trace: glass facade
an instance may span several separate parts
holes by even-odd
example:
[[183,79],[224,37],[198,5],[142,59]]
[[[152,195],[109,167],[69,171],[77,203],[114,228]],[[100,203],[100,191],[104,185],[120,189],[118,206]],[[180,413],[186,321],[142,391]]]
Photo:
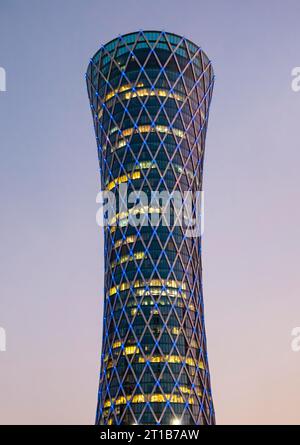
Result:
[[[100,378],[96,424],[141,424],[145,425],[174,424],[198,425],[215,423],[206,346],[203,304],[201,256],[201,237],[187,237],[182,227],[174,224],[169,226],[148,224],[140,227],[129,225],[125,215],[120,212],[105,230],[105,271],[103,337]],[[116,194],[121,184],[126,184],[129,191],[144,191],[148,197],[152,191],[181,192],[202,190],[204,150],[208,116],[214,81],[213,69],[205,53],[190,41],[174,34],[152,31],[140,31],[119,37],[103,46],[90,61],[86,75],[98,149],[102,189],[111,191]],[[143,214],[159,212],[158,208],[147,206]]]

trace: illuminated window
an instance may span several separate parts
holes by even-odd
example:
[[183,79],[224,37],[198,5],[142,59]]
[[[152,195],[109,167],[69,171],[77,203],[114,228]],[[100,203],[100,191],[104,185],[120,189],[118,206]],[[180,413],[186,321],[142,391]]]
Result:
[[192,347],[197,348],[198,346],[197,342],[194,338],[190,343]]
[[120,340],[118,340],[114,342],[112,346],[113,350],[114,349],[121,347],[122,343]]
[[155,394],[151,395],[151,402],[156,403],[161,403],[165,402],[165,397],[161,394]]
[[123,183],[127,183],[129,179],[136,180],[134,179],[138,179],[142,176],[141,175],[140,171],[136,171],[134,172],[126,174],[128,175],[123,175],[119,177],[112,181],[107,185],[106,190],[110,191],[111,190],[117,185]]
[[108,228],[112,234],[113,233],[116,231],[116,226],[111,226],[113,227],[108,227]]
[[[173,364],[180,364],[184,362],[188,365],[194,367],[196,367],[197,363],[191,358],[181,359],[180,356],[174,355],[170,355],[172,356],[165,355],[167,356],[156,356],[148,357],[147,360],[152,363],[165,363],[165,362]],[[204,369],[204,365],[202,361],[199,361],[198,364],[199,368]],[[139,357],[139,363],[145,363],[145,361],[144,357]]]
[[111,128],[109,134],[109,135],[114,133],[119,129],[117,128],[119,127],[115,126]]
[[163,89],[153,90],[144,88],[139,90],[126,93],[124,96],[126,100],[128,100],[137,97],[157,96],[162,97],[166,97],[178,100],[179,101],[184,101],[184,96],[180,94],[176,93],[172,93],[167,90]]
[[160,125],[153,126],[149,125],[142,125],[137,128],[130,128],[123,130],[122,135],[124,137],[129,136],[135,133],[144,133],[155,132],[157,131],[161,133],[165,133],[172,134],[172,132],[177,136],[181,137],[185,137],[185,135],[184,131],[176,128],[170,129],[168,126]]
[[[173,280],[153,279],[149,281],[136,280],[134,284],[133,285],[134,288],[146,287],[146,286],[150,287],[157,286],[164,286],[174,288],[176,288],[180,285],[181,289],[186,289],[186,283],[182,282],[177,282]],[[117,292],[117,290],[121,291],[128,290],[132,284],[128,283],[123,283],[118,286],[113,286],[109,291],[109,296],[115,295]]]
[[[117,406],[120,405],[124,405],[128,402],[131,401],[131,403],[136,404],[148,402],[157,403],[165,403],[167,399],[172,403],[178,403],[182,404],[186,402],[181,395],[177,394],[148,394],[150,395],[144,394],[136,394],[131,399],[131,395],[121,396],[114,400],[113,404]],[[112,405],[110,400],[106,400],[104,404],[104,408],[108,408]],[[188,404],[195,404],[195,401],[193,397],[188,398]]]
[[183,293],[173,289],[162,289],[162,287],[158,287],[160,288],[151,288],[151,290],[141,289],[139,289],[136,293],[136,295],[141,296],[147,296],[151,295],[156,296],[168,296],[174,298],[181,298],[185,299],[187,298],[186,293]]
[[113,363],[111,359],[110,361],[108,361],[107,365],[107,369],[109,369],[113,367]]
[[117,266],[126,262],[130,262],[134,260],[140,260],[145,258],[146,257],[144,252],[135,252],[133,256],[127,255],[122,256],[119,261],[116,261],[112,262],[111,267],[113,268]]
[[[123,130],[122,135],[122,137],[131,136],[132,134],[145,133],[153,133],[157,131],[157,132],[161,133],[174,134],[179,137],[181,138],[185,138],[186,137],[184,131],[180,129],[174,128],[170,129],[168,126],[160,125],[153,126],[149,125],[142,125],[137,128],[130,128]],[[127,142],[125,139],[121,139],[114,147],[110,147],[112,152],[116,150],[125,146]]]
[[180,386],[180,388],[181,392],[185,394],[189,394],[191,393],[191,389],[189,387],[185,386]]
[[150,169],[157,168],[157,167],[156,163],[152,161],[143,161],[136,166],[135,164],[134,167],[134,171],[130,172],[130,171],[125,175],[123,175],[109,182],[106,186],[106,190],[111,190],[118,184],[124,183],[128,182],[129,179],[133,180],[142,178],[141,177],[141,175],[140,170],[152,168]]
[[134,216],[140,214],[142,215],[147,214],[152,214],[157,213],[158,215],[161,211],[161,209],[159,208],[152,207],[146,206],[142,206],[138,207],[134,207],[126,211],[118,213],[113,217],[111,219],[109,222],[109,225],[115,225],[118,221],[120,226],[122,226],[127,225],[128,221],[127,220],[130,215]]
[[125,404],[127,403],[127,399],[123,396],[121,396],[115,401],[115,405],[120,405]]
[[192,171],[177,164],[173,164],[176,171],[181,174],[186,174],[190,179],[194,179],[195,176],[193,171]]
[[189,365],[191,366],[195,366],[195,361],[191,358],[186,358],[185,362]]
[[[125,84],[127,85],[122,85],[120,88],[112,90],[111,92],[107,93],[104,99],[104,102],[106,102],[116,95],[117,94],[121,93],[128,90],[132,89],[132,85],[130,84]],[[142,87],[144,86],[143,83],[140,83],[136,86],[138,87]]]
[[[108,183],[109,179],[107,179],[106,184],[106,190],[110,191],[117,185],[123,183],[127,183],[130,179],[133,180],[140,179],[141,175],[140,170],[149,169],[149,168],[154,169],[158,168],[154,161],[143,161],[136,165],[131,166],[132,170],[131,172],[129,168],[127,173],[109,182]],[[190,179],[194,179],[194,174],[192,171],[177,164],[173,163],[175,170],[180,174],[186,174]]]
[[199,367],[200,368],[204,370],[205,368],[203,361],[199,361],[198,365]]
[[178,335],[180,332],[180,328],[176,327],[174,327],[172,328],[172,332],[174,335]]
[[135,235],[131,235],[127,237],[126,238],[125,240],[121,239],[116,241],[114,245],[115,248],[117,248],[121,246],[122,245],[127,245],[131,244],[135,242],[137,238]]
[[[142,89],[134,90],[133,89],[131,84],[122,85],[120,88],[113,90],[106,94],[104,98],[104,103],[108,102],[111,99],[118,94],[125,93],[123,97],[127,100],[137,97],[157,96],[162,97],[166,97],[178,100],[184,102],[185,98],[183,94],[171,92],[165,89],[159,89],[155,90],[143,88],[144,84],[139,82],[136,87]],[[98,117],[100,118],[101,109],[99,111]]]
[[136,353],[139,353],[140,352],[138,347],[136,346],[129,346],[125,347],[125,348],[123,352],[123,355],[132,355]]
[[132,403],[141,403],[145,402],[145,396],[142,394],[137,394],[139,395],[135,395],[132,400]]
[[171,403],[183,403],[185,402],[182,396],[181,395],[173,394],[172,395],[168,397],[168,401],[169,399]]
[[140,168],[143,169],[149,169],[151,166],[151,168],[155,168],[157,167],[155,162],[151,161],[141,161],[139,164]]

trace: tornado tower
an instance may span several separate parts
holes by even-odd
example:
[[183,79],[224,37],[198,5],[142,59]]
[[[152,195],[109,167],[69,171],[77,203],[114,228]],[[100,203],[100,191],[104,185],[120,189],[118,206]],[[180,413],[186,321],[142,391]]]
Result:
[[[103,338],[96,424],[107,425],[170,425],[174,424],[199,425],[215,423],[208,364],[204,320],[201,255],[201,237],[186,236],[184,228],[177,224],[149,224],[138,227],[128,224],[129,212],[119,212],[104,229],[105,264]],[[88,91],[97,141],[102,189],[114,193],[118,202],[118,190],[126,184],[128,192],[143,191],[148,197],[152,191],[171,192],[202,191],[203,163],[209,108],[213,89],[214,77],[211,63],[202,49],[187,39],[171,33],[154,31],[140,31],[120,36],[101,47],[90,61],[86,75]],[[142,209],[143,216],[160,211],[149,205]]]

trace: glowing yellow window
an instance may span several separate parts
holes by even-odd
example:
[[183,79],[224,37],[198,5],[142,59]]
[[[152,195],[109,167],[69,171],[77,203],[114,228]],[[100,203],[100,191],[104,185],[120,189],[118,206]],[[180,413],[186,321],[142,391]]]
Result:
[[106,188],[108,190],[112,190],[117,184],[126,183],[127,183],[129,179],[138,179],[141,177],[141,173],[139,171],[135,171],[137,172],[130,173],[127,175],[123,175],[117,178],[109,183]]
[[136,171],[131,174],[131,179],[139,179],[141,177],[141,173],[138,171]]
[[116,400],[115,404],[118,405],[126,404],[127,403],[127,399],[123,396],[121,396]]
[[195,362],[192,358],[188,358],[185,360],[187,364],[191,366],[195,366]]
[[152,279],[149,284],[151,285],[149,286],[160,286],[162,283],[162,281],[158,279]]
[[161,403],[165,402],[165,397],[161,394],[155,394],[151,395],[151,402],[156,403]]
[[116,293],[117,289],[116,287],[112,287],[109,292],[110,295],[114,295]]
[[126,144],[126,140],[122,140],[118,143],[117,148],[121,148],[125,146]]
[[154,356],[151,360],[152,363],[160,363],[164,361],[163,357],[159,356]]
[[125,348],[123,352],[124,355],[132,355],[136,353],[139,353],[140,352],[138,347],[136,346],[129,346],[125,347]]
[[132,400],[132,403],[141,403],[145,402],[145,396],[141,394],[137,394],[139,395],[135,395]]
[[189,394],[191,393],[191,389],[186,386],[180,386],[180,388],[181,392],[185,394]]
[[114,342],[112,348],[115,349],[121,347],[122,343],[120,340],[118,340]]
[[125,97],[126,100],[131,99],[136,97],[155,96],[164,97],[168,97],[183,101],[184,97],[176,93],[170,93],[169,91],[161,89],[157,90],[156,91],[151,89],[144,88],[139,90],[126,93],[124,97]]
[[203,361],[199,361],[198,365],[199,367],[200,368],[204,370],[205,368]]
[[135,259],[139,260],[144,258],[145,257],[145,253],[143,252],[138,252],[134,255]]
[[132,244],[137,238],[135,235],[132,235],[128,236],[125,240],[121,239],[116,241],[114,247],[117,248],[123,244],[126,245]]
[[[143,259],[145,257],[145,253],[143,252],[136,252],[133,257],[126,255],[120,258],[119,264],[122,264],[128,261],[133,261],[134,259],[139,260]],[[112,267],[115,267],[116,264],[118,264],[118,263],[114,263],[113,262]]]
[[133,132],[133,128],[129,128],[127,129],[126,129],[122,131],[122,135],[125,137],[126,136],[130,136]]
[[169,400],[173,403],[184,403],[184,400],[182,396],[175,394],[173,394],[170,398]]
[[173,363],[181,363],[181,360],[179,356],[171,356],[170,358],[170,362]]

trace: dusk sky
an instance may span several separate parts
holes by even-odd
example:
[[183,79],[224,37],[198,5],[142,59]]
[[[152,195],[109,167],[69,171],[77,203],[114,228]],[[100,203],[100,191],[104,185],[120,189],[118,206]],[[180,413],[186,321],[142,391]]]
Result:
[[156,0],[152,1],[90,0],[0,0],[0,66],[6,70],[7,92],[0,92],[0,157],[1,238],[0,325],[7,334],[7,352],[0,352],[0,424],[93,424],[95,419],[100,360],[103,293],[103,256],[102,233],[96,222],[96,196],[100,187],[96,144],[84,76],[90,58],[100,46],[120,34],[143,29],[164,30],[183,35],[202,47],[212,61],[217,76],[211,108],[206,146],[204,185],[205,197],[205,232],[203,240],[203,278],[208,351],[217,424],[300,424],[300,353],[291,351],[292,330],[300,324],[300,220],[299,135],[300,93],[293,92],[291,70],[300,65],[300,0],[254,0],[248,3],[237,0]]

